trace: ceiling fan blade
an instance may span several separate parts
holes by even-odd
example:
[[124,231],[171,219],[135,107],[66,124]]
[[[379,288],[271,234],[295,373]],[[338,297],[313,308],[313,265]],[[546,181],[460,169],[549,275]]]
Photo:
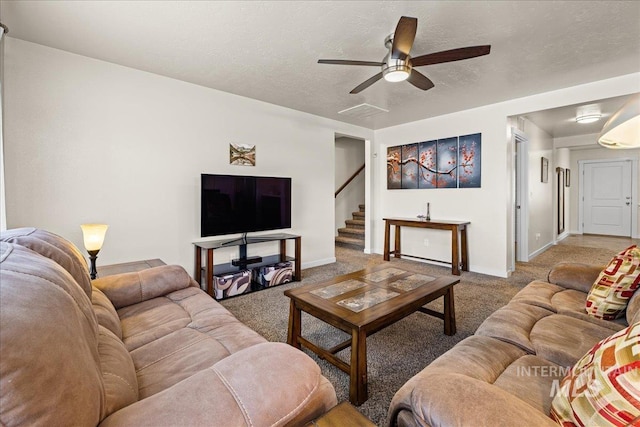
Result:
[[491,45],[482,45],[480,46],[474,46],[448,50],[420,56],[411,59],[412,67],[443,63],[467,59],[490,54]]
[[367,88],[383,77],[382,72],[380,72],[359,85],[350,92],[352,94],[356,94]]
[[434,87],[434,83],[428,78],[413,68],[407,81],[414,85],[416,87],[425,91],[429,89]]
[[417,18],[402,16],[397,25],[393,38],[391,59],[405,59],[409,54],[414,42],[417,28]]
[[368,61],[345,60],[327,60],[322,59],[318,60],[318,64],[324,64],[345,65],[349,65],[370,66],[382,66],[383,64],[382,62]]

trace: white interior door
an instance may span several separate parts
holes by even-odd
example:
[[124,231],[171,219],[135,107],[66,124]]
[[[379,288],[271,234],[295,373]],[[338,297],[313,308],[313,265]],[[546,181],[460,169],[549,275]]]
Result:
[[631,160],[590,163],[584,163],[584,193],[584,214],[583,233],[594,234],[624,236],[631,236],[632,175],[631,170]]

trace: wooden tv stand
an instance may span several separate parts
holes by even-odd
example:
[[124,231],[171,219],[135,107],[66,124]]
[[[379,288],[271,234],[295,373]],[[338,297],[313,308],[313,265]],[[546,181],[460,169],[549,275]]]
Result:
[[[252,268],[268,265],[280,262],[290,261],[294,262],[294,275],[293,279],[296,281],[301,281],[301,236],[284,233],[273,234],[242,238],[194,242],[195,250],[195,273],[194,277],[197,283],[201,285],[203,268],[202,259],[202,251],[206,249],[206,258],[204,266],[206,282],[206,290],[209,295],[214,296],[213,285],[214,267],[215,269],[215,274],[226,274],[240,271],[248,266]],[[245,265],[234,265],[231,262],[222,264],[214,265],[214,250],[219,249],[233,247],[238,247],[239,251],[239,259],[247,259],[247,245],[263,243],[278,241],[280,241],[280,247],[279,254],[262,257],[262,261],[254,263],[249,263]],[[287,240],[295,240],[295,252],[293,258],[287,256],[286,246]]]

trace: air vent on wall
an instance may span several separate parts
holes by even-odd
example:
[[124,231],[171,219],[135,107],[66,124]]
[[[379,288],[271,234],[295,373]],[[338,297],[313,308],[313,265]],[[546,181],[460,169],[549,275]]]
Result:
[[388,113],[390,111],[379,107],[364,103],[346,109],[338,112],[338,114],[342,114],[346,116],[357,118],[361,118],[368,117],[378,114],[384,113]]

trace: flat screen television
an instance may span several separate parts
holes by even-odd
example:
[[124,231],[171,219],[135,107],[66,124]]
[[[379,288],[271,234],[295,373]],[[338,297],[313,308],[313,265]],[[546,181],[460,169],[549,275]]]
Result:
[[291,178],[201,174],[201,237],[290,228],[291,224]]

